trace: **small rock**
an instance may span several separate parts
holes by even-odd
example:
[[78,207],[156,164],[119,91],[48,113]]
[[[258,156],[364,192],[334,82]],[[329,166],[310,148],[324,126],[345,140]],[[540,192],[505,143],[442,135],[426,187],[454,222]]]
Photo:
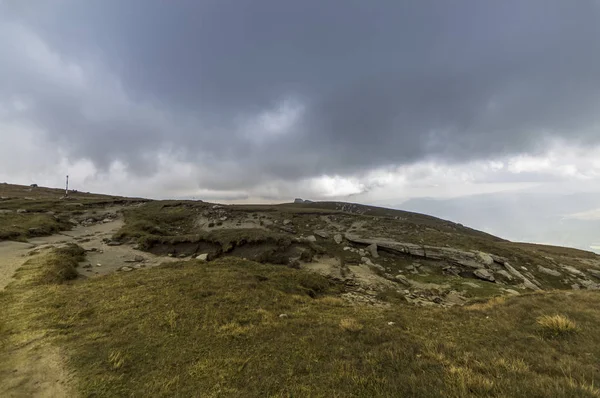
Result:
[[204,253],[199,255],[195,258],[198,260],[203,261],[208,261],[208,253]]
[[519,295],[521,294],[517,291],[513,289],[502,289],[503,291],[512,295]]
[[92,268],[92,265],[90,264],[85,264],[87,265],[83,265],[82,268]]
[[121,242],[115,241],[110,241],[107,243],[105,243],[109,246],[120,246],[121,244]]
[[220,209],[224,206],[218,205],[214,205],[213,204],[212,209]]
[[112,220],[108,218],[106,218],[101,222],[105,223],[109,223],[113,221]]
[[361,257],[361,261],[365,264],[371,266],[373,266],[374,265],[368,257]]
[[226,216],[222,216],[221,218],[220,216],[220,221],[225,221],[229,218]]
[[395,276],[395,280],[405,285],[406,286],[411,286],[411,284],[408,279],[404,276],[400,274],[399,274]]
[[292,222],[292,221],[288,219],[284,219],[282,224],[285,226],[291,224]]
[[328,239],[329,238],[329,234],[327,232],[323,231],[314,231],[314,234],[324,239]]
[[279,318],[287,318],[288,316],[287,314],[283,313],[279,315]]
[[334,240],[336,244],[341,244],[343,240],[343,238],[341,234],[335,234],[334,236]]
[[102,266],[99,262],[98,264],[97,262],[96,267],[101,267]]
[[386,324],[389,326],[394,326],[395,324],[395,322],[391,321]]
[[178,255],[178,258],[184,258],[188,256],[184,253],[182,253]]
[[572,284],[571,287],[574,290],[579,290],[580,288],[579,284]]
[[367,255],[366,251],[363,249],[359,249],[358,252],[361,257],[363,257]]
[[370,244],[372,245],[367,246],[367,249],[370,253],[373,258],[379,258],[379,256],[376,243]]
[[352,251],[352,248],[348,246],[347,246],[342,249],[345,251]]
[[170,257],[174,257],[174,254],[172,253],[168,253],[167,256]]
[[134,268],[126,266],[124,266],[119,269],[122,271],[128,272],[133,270]]
[[308,242],[316,242],[317,240],[315,236],[313,235],[311,235],[307,237],[304,239]]
[[483,280],[494,282],[495,280],[493,273],[488,270],[482,268],[478,269],[477,269],[473,272],[475,276]]
[[145,259],[143,256],[137,255],[134,257],[134,261],[138,262],[142,262],[146,260]]
[[19,209],[18,208],[17,213],[21,214],[23,213],[27,213],[27,210],[25,209]]
[[463,285],[468,286],[474,288],[481,288],[481,286],[475,283],[471,282],[462,282]]

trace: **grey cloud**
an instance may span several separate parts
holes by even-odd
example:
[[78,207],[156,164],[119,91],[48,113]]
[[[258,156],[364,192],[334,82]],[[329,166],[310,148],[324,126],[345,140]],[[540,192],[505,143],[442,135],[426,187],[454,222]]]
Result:
[[[99,120],[82,111],[82,106],[101,107],[106,98],[95,94],[103,85],[75,92],[50,84],[35,65],[0,68],[0,78],[13,81],[0,93],[21,92],[34,96],[41,106],[32,109],[27,117],[45,127],[54,138],[71,142],[73,156],[88,157],[102,167],[117,159],[126,160],[134,171],[151,173],[152,158],[145,155],[168,147],[212,172],[200,178],[199,184],[215,189],[246,188],[274,178],[296,179],[324,174],[357,174],[376,167],[406,164],[426,158],[453,162],[541,151],[551,137],[563,137],[583,145],[600,141],[600,134],[591,127],[598,124],[597,108],[600,103],[600,8],[597,1],[546,0],[482,2],[477,0],[398,2],[333,1],[223,0],[169,2],[144,0],[122,2],[117,0],[87,1],[64,0],[50,6],[31,7],[23,2],[6,3],[3,17],[34,31],[66,60],[96,61],[120,80],[131,104]],[[258,145],[244,135],[236,121],[273,108],[285,98],[294,98],[303,103],[306,110],[291,132]]]

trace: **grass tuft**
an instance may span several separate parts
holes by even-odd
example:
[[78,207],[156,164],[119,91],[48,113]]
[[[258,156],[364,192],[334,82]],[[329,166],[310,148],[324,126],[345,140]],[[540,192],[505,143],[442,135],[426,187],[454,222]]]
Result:
[[339,324],[341,329],[345,331],[355,333],[359,332],[363,329],[363,325],[358,321],[354,318],[344,318],[343,320],[342,318]]
[[569,335],[577,331],[577,327],[576,323],[565,316],[557,314],[558,315],[544,315],[537,318],[537,324],[542,328],[542,332],[546,335],[553,337],[559,337]]

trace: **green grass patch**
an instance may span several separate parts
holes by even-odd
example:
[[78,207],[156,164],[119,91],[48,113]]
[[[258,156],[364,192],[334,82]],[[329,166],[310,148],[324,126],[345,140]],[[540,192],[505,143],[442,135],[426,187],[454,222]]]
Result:
[[23,241],[30,237],[49,235],[64,230],[71,229],[71,224],[63,218],[56,218],[52,215],[33,213],[9,213],[7,214],[0,214],[0,240],[16,240]]
[[[29,263],[20,272],[20,277],[0,299],[6,311],[0,314],[0,335],[11,341],[18,335],[40,329],[66,352],[81,396],[176,396],[275,397],[310,396],[369,397],[403,396],[420,397],[442,396],[457,397],[520,396],[597,397],[600,393],[594,382],[598,371],[596,359],[600,354],[600,336],[595,332],[600,324],[600,294],[592,292],[534,294],[499,300],[490,303],[446,310],[397,304],[387,309],[348,305],[336,295],[340,288],[320,276],[284,267],[265,265],[230,257],[207,263],[189,262],[58,285],[22,284],[26,277],[40,273],[40,264]],[[567,339],[540,339],[537,319],[552,309],[577,323],[578,332]],[[52,257],[43,254],[37,259],[42,263]],[[77,259],[78,250],[63,253]],[[15,313],[18,301],[23,314]]]

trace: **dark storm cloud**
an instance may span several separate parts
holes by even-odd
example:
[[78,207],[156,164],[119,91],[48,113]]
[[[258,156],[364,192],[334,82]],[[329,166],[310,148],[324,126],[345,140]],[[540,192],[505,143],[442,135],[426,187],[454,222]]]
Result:
[[[89,157],[101,166],[121,158],[136,170],[148,172],[152,159],[146,153],[168,149],[209,168],[227,162],[229,166],[211,173],[203,182],[218,189],[247,186],[274,177],[291,179],[328,173],[353,174],[384,165],[404,164],[425,158],[459,161],[543,150],[548,138],[560,137],[585,144],[600,140],[597,111],[600,104],[600,5],[592,0],[426,1],[232,1],[64,0],[36,7],[18,2],[8,3],[4,18],[34,31],[66,60],[95,59],[119,79],[132,104],[147,103],[161,112],[158,117],[152,112],[115,111],[100,120],[90,116],[101,99],[93,99],[91,112],[81,111],[88,98],[72,97],[62,87],[45,83],[43,75],[22,72],[19,65],[3,70],[14,73],[13,91],[32,95],[41,103],[26,116],[47,128],[51,136],[72,142],[74,156]],[[258,143],[239,124],[240,120],[277,107],[282,101],[290,98],[302,104],[303,112],[291,132]]]

